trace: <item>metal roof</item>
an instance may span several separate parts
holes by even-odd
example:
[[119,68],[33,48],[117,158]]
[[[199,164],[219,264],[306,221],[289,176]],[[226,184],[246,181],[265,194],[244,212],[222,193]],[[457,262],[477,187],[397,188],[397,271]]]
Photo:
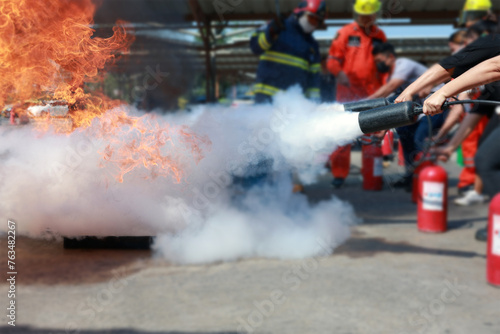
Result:
[[[229,75],[240,80],[250,80],[251,74],[255,73],[259,59],[251,53],[248,44],[248,38],[239,40],[234,37],[221,45],[212,44],[209,53],[213,57],[210,61],[206,51],[208,38],[203,39],[203,32],[207,30],[220,32],[229,26],[233,30],[246,27],[255,28],[276,15],[276,7],[275,0],[102,0],[94,18],[97,34],[107,35],[118,19],[130,22],[136,35],[136,41],[132,46],[130,53],[118,61],[114,70],[145,77],[154,69],[160,68],[162,72],[168,72],[170,76],[164,90],[179,90],[181,86],[189,86],[190,79],[208,70],[212,72],[211,77],[215,77],[214,68],[219,76]],[[456,20],[465,0],[383,0],[384,5],[381,16],[385,24],[402,24],[409,25],[432,24],[453,24]],[[448,55],[447,38],[434,38],[421,36],[417,38],[399,38],[390,40],[401,55],[429,64],[435,62]],[[326,0],[329,10],[329,19],[328,24],[332,26],[344,24],[340,19],[352,19],[352,0]],[[291,13],[300,0],[278,0],[281,13]],[[197,39],[189,41],[171,37],[173,32],[199,35]],[[331,42],[332,37],[320,40],[322,54],[326,55]],[[500,0],[492,0],[495,9],[500,11]],[[161,32],[170,32],[165,38]],[[210,29],[204,29],[209,24]]]
[[[102,4],[95,16],[95,22],[99,24],[112,24],[119,18],[130,22],[147,24],[154,27],[182,25],[189,26],[195,20],[190,4],[190,0],[101,0]],[[381,16],[385,18],[412,18],[412,24],[420,24],[453,23],[458,13],[463,7],[464,1],[458,0],[385,0]],[[204,15],[209,19],[215,21],[228,21],[263,20],[271,18],[276,12],[275,0],[196,0]],[[329,11],[329,19],[352,18],[352,0],[326,0]],[[280,11],[284,13],[291,13],[298,3],[298,0],[279,0]],[[500,10],[500,0],[491,0],[495,10]]]

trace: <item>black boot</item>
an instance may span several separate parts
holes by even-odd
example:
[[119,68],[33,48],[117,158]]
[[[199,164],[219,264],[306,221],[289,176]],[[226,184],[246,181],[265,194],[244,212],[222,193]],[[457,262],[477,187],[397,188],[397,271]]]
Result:
[[410,192],[412,191],[413,179],[413,175],[405,175],[391,185],[395,188],[402,188],[406,190],[404,191]]
[[487,240],[488,235],[488,231],[487,227],[479,229],[478,229],[476,233],[475,238],[476,240],[486,242]]
[[344,183],[345,179],[341,178],[334,178],[334,180],[332,182],[332,186],[337,189],[341,188]]

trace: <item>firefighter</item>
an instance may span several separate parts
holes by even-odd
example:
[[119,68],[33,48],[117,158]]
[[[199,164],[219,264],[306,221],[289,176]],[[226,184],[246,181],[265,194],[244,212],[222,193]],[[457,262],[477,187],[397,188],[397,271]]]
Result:
[[[328,63],[328,69],[337,79],[337,101],[346,102],[364,99],[375,93],[383,85],[386,74],[378,73],[372,52],[373,46],[387,42],[385,34],[376,24],[377,14],[382,6],[380,0],[356,0],[354,5],[355,21],[345,26],[339,30],[330,47]],[[334,178],[333,185],[340,188],[349,173],[349,162],[351,151],[350,146],[340,148],[331,155],[330,162]]]
[[272,98],[277,92],[285,90],[295,85],[300,85],[305,95],[312,99],[319,101],[320,95],[320,81],[321,59],[318,43],[311,34],[324,23],[327,12],[325,0],[302,0],[292,15],[286,19],[275,19],[255,32],[251,37],[250,46],[254,54],[259,55],[260,59],[257,72],[257,78],[254,90],[256,103],[265,103],[272,102]]
[[336,76],[338,84],[337,93],[338,102],[346,102],[358,100],[366,98],[376,92],[383,84],[384,76],[378,73],[372,53],[374,44],[381,44],[387,41],[386,37],[383,31],[376,26],[376,22],[377,14],[381,8],[381,4],[379,0],[357,0],[354,6],[355,18],[355,22],[347,25],[340,29],[332,43],[329,53],[328,68],[332,74]]
[[472,26],[478,22],[482,20],[487,20],[496,21],[496,17],[492,11],[492,5],[491,0],[467,0],[461,13],[458,21],[459,26],[468,28]]

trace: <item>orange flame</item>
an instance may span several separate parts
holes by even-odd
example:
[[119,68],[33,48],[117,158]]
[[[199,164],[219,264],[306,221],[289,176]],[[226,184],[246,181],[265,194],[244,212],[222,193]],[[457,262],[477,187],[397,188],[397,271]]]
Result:
[[49,93],[56,99],[63,99],[71,105],[87,97],[82,88],[84,82],[97,78],[99,70],[103,69],[106,63],[114,59],[116,53],[126,51],[134,39],[127,35],[122,25],[118,24],[114,29],[114,35],[108,39],[92,38],[94,31],[91,27],[96,6],[89,0],[53,0],[49,1],[29,0],[7,0],[0,3],[0,104],[31,99],[41,99]]
[[208,149],[212,142],[206,137],[197,135],[193,133],[186,127],[161,126],[152,116],[131,117],[121,110],[113,110],[100,119],[100,128],[96,130],[98,134],[106,137],[108,144],[101,153],[105,162],[109,162],[115,165],[119,171],[117,177],[118,182],[122,182],[125,175],[137,168],[144,167],[150,171],[150,176],[145,178],[152,178],[170,176],[177,182],[181,181],[183,174],[182,157],[179,153],[188,151],[196,163],[204,158],[203,149]]
[[203,158],[201,146],[210,144],[208,139],[199,137],[185,129],[172,129],[168,127],[161,127],[151,119],[130,117],[115,109],[124,102],[86,93],[83,88],[85,82],[99,80],[99,71],[114,60],[117,54],[127,51],[135,38],[126,32],[123,22],[118,22],[113,29],[114,33],[110,38],[93,37],[94,31],[91,27],[96,7],[91,0],[0,0],[0,105],[13,104],[16,111],[26,100],[39,100],[46,99],[64,101],[69,107],[69,116],[72,121],[72,130],[79,128],[88,128],[96,119],[100,124],[101,133],[95,135],[106,139],[109,143],[103,155],[104,161],[116,165],[119,169],[117,178],[122,183],[124,175],[136,168],[143,166],[151,171],[152,177],[160,176],[172,176],[175,180],[180,181],[182,174],[181,166],[167,149],[168,143],[173,143],[171,135],[180,136],[178,142],[182,148],[190,150],[197,161]]

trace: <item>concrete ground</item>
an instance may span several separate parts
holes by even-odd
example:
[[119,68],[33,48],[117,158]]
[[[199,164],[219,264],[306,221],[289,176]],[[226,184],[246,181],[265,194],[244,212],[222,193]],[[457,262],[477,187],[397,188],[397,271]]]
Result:
[[[418,232],[416,226],[416,208],[405,191],[386,188],[381,192],[365,192],[361,190],[359,175],[359,153],[354,152],[353,172],[344,188],[333,191],[329,185],[332,177],[325,175],[319,184],[306,188],[312,202],[335,195],[353,204],[363,224],[355,227],[351,238],[329,256],[306,260],[286,261],[258,259],[198,266],[177,266],[152,257],[150,251],[64,250],[60,241],[43,241],[20,238],[17,243],[17,320],[15,328],[7,325],[7,318],[1,316],[0,333],[114,333],[324,333],[359,334],[363,333],[400,334],[409,333],[486,334],[500,333],[500,290],[485,284],[486,245],[473,239],[476,229],[485,226],[487,218],[487,205],[465,208],[449,205],[449,232],[442,234],[426,234]],[[4,310],[8,288],[4,279],[0,286],[0,294]],[[387,178],[394,178],[402,170],[394,165],[385,171]],[[447,167],[454,185],[459,169],[450,163]],[[6,257],[6,239],[4,235],[0,243],[2,262]],[[450,188],[450,198],[456,197],[456,189]]]

